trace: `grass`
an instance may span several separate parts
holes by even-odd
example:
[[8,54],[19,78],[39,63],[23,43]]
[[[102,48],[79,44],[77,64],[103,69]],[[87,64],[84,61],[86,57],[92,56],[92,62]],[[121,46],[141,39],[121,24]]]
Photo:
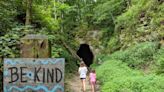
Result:
[[115,60],[110,60],[106,61],[100,66],[96,69],[98,81],[99,79],[101,82],[101,91],[104,92],[163,92],[164,90],[164,76],[160,76],[153,74],[145,75],[141,72],[137,70],[134,70],[128,67],[125,63]]
[[[103,61],[102,65],[98,66],[93,65],[96,67],[97,78],[101,81],[101,91],[104,92],[163,92],[164,90],[164,75],[163,77],[164,71],[164,47],[158,48],[158,43],[156,42],[146,42],[130,47],[123,51],[118,51],[108,56],[107,55],[102,57],[101,60]],[[144,68],[148,68],[149,69],[149,73],[145,73],[144,70]]]

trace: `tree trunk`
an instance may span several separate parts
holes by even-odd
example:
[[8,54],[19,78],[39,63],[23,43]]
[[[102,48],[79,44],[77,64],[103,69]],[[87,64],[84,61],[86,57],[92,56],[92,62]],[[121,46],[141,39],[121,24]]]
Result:
[[67,45],[63,40],[62,42],[63,44],[66,49],[71,53],[73,57],[79,59],[77,60],[82,61],[82,59],[76,54],[74,50]]
[[32,0],[26,0],[26,17],[25,26],[31,25],[31,14],[32,4]]

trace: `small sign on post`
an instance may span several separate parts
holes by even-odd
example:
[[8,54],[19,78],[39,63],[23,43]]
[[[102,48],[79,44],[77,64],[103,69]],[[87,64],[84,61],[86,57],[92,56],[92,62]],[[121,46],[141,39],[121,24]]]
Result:
[[40,59],[32,58],[7,58],[5,59],[4,60],[4,75],[3,73],[4,81],[3,79],[4,87],[4,92],[64,92],[64,72],[65,62],[63,58],[51,59],[53,58],[38,58]]
[[21,43],[20,48],[20,54],[21,58],[47,58],[51,57],[51,48],[50,41],[49,41],[47,36],[43,35],[34,35],[30,34],[32,35],[27,35],[24,37],[20,39]]

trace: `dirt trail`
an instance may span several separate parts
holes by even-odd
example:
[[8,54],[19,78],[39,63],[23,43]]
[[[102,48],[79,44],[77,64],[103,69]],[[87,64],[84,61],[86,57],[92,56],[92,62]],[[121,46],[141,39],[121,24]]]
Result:
[[[73,78],[68,81],[68,85],[70,90],[70,92],[82,92],[81,89],[81,83],[78,75],[76,75],[72,77]],[[90,83],[89,85],[89,80],[87,77],[86,82],[86,92],[91,92]],[[96,92],[100,92],[99,89],[100,86],[98,85],[96,85]]]

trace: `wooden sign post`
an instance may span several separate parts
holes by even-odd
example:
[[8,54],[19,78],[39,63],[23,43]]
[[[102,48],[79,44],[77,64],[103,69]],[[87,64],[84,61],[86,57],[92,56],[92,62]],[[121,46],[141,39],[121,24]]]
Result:
[[21,39],[21,44],[20,48],[21,48],[20,50],[21,58],[47,58],[51,57],[51,47],[49,43],[51,43],[47,40],[49,39],[44,35],[28,35],[24,37]]
[[3,86],[4,92],[64,92],[64,75],[65,63],[64,58],[59,58],[53,59],[55,58],[49,58],[51,55],[50,46],[47,38],[45,37],[47,36],[37,35],[29,35],[21,39],[21,58],[5,58],[4,60],[3,83],[4,85]]

